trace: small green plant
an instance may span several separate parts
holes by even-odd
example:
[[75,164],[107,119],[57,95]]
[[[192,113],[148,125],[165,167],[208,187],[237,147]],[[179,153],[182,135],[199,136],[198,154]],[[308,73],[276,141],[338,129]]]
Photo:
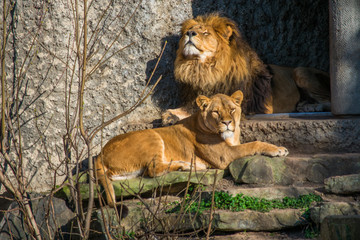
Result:
[[309,224],[307,228],[305,230],[305,235],[304,233],[305,238],[309,239],[313,239],[319,237],[319,230],[315,227],[312,226],[314,225]]
[[[308,208],[312,202],[319,202],[323,200],[320,196],[313,194],[303,195],[296,198],[285,197],[281,200],[268,200],[263,198],[251,197],[240,194],[233,196],[225,192],[215,192],[214,199],[214,205],[215,209],[221,209],[233,211],[242,211],[247,209],[252,210],[263,212],[267,212],[273,209],[280,209],[293,208],[297,209],[301,208],[308,209]],[[185,211],[192,213],[201,213],[205,210],[210,209],[211,205],[211,199],[204,199],[200,201],[195,202],[191,200],[187,195],[185,199],[186,203]],[[180,204],[177,204],[175,207],[167,211],[169,213],[174,212],[178,212],[180,208]]]
[[118,235],[112,236],[115,237],[117,239],[125,240],[129,240],[136,239],[135,236],[135,232],[131,231],[126,231],[122,232]]

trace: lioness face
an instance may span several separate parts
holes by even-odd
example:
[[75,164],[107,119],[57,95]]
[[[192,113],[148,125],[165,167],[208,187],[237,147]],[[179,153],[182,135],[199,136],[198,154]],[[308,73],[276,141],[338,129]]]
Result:
[[234,137],[235,128],[239,126],[241,115],[241,103],[243,96],[242,91],[238,91],[229,97],[223,94],[217,94],[210,98],[203,96],[199,96],[196,101],[201,111],[205,126],[211,131],[220,135],[223,140]]
[[206,58],[214,56],[214,55],[217,50],[218,45],[218,41],[216,37],[216,33],[211,26],[207,26],[200,24],[196,24],[186,29],[180,41],[179,46],[181,48],[183,48],[182,52],[185,58],[192,59],[200,59],[203,63],[206,59]]

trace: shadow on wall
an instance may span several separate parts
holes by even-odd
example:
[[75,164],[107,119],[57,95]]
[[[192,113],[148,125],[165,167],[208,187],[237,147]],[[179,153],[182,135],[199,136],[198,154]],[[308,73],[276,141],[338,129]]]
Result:
[[[314,67],[325,71],[329,70],[329,28],[328,23],[329,17],[327,0],[311,0],[297,1],[275,0],[259,0],[255,1],[241,0],[193,0],[192,5],[192,9],[193,17],[200,15],[217,12],[224,16],[229,17],[237,23],[244,37],[256,51],[264,62],[274,64],[294,67],[299,66],[310,67]],[[173,68],[179,36],[177,35],[164,37],[163,42],[168,41],[168,44],[155,76],[153,79],[156,80],[159,75],[163,75],[163,79],[157,87],[152,100],[162,109],[173,108],[179,106],[179,89],[174,80],[173,72]],[[149,77],[157,59],[148,62],[147,67],[147,75]]]
[[[161,46],[164,46],[165,42],[167,42],[167,44],[162,57],[159,63],[154,75],[151,80],[150,85],[154,84],[161,75],[163,77],[157,86],[152,96],[152,101],[159,107],[163,110],[165,109],[177,107],[180,104],[179,99],[179,95],[178,86],[175,81],[173,71],[174,67],[174,63],[176,55],[176,51],[180,37],[179,35],[173,35],[163,38],[162,41]],[[148,79],[149,79],[155,67],[158,60],[158,57],[147,62],[146,73]]]
[[275,0],[259,0],[255,1],[239,0],[226,0],[222,1],[212,0],[194,0],[192,8],[194,17],[205,14],[215,12],[219,12],[223,15],[230,18],[235,21],[244,37],[256,51],[264,62],[279,65],[284,65],[292,67],[300,66],[309,67],[314,67],[325,71],[329,71],[329,27],[328,23],[329,17],[327,0],[311,0],[297,1]]

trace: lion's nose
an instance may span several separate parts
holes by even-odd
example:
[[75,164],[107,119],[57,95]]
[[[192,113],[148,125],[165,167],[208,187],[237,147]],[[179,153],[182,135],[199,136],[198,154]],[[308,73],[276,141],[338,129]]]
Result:
[[198,34],[194,31],[187,31],[186,35],[190,37],[196,36]]
[[229,124],[233,121],[229,120],[227,121],[223,121],[221,122],[227,126],[229,126]]

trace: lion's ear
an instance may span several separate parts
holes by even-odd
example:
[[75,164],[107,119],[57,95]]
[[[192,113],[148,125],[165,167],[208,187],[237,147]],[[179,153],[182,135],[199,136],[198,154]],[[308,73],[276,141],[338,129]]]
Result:
[[209,104],[210,103],[210,99],[208,97],[201,95],[200,95],[196,98],[196,102],[199,108],[203,111]]
[[228,39],[232,36],[233,32],[233,28],[229,25],[227,25],[226,30],[224,34],[224,38]]
[[243,95],[242,91],[239,90],[235,92],[230,96],[234,99],[235,99],[235,103],[239,105],[240,105],[243,99]]

